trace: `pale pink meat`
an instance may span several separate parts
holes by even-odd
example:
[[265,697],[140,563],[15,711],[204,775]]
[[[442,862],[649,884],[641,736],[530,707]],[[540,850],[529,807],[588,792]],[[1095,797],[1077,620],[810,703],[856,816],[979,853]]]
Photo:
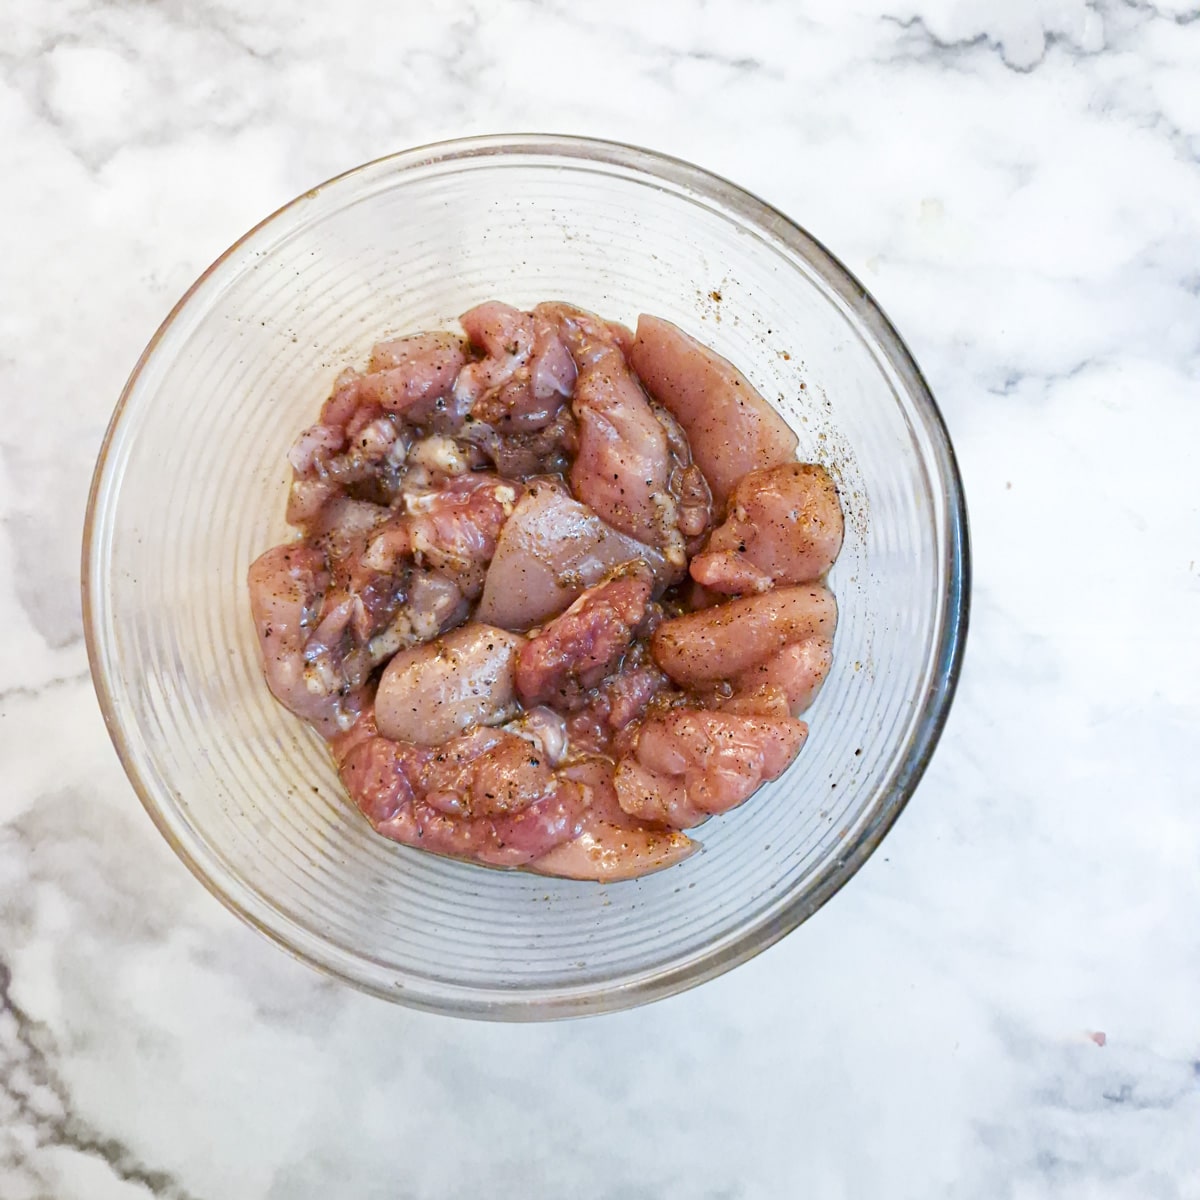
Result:
[[516,369],[527,361],[533,350],[534,338],[534,327],[532,314],[520,311],[514,307],[498,301],[487,301],[463,313],[459,320],[472,346],[482,351],[487,358],[469,365],[482,369],[487,388],[505,381]]
[[522,645],[516,658],[515,683],[520,699],[527,704],[553,703],[568,707],[587,690],[598,685],[619,662],[633,641],[635,627],[643,619],[653,586],[653,577],[648,568],[638,563],[623,574],[588,589],[571,606]]
[[644,712],[650,701],[668,685],[667,677],[651,663],[624,668],[608,682],[606,689],[607,712],[606,719],[608,726],[616,732],[623,729]]
[[472,345],[483,352],[484,357],[466,364],[459,373],[454,385],[456,397],[472,407],[488,394],[508,382],[516,372],[526,365],[533,351],[534,332],[532,315],[498,302],[485,302],[463,314],[459,319]]
[[382,575],[363,564],[363,554],[372,531],[388,518],[388,509],[341,494],[327,502],[306,528],[311,541],[324,553],[332,581],[325,595],[320,624],[311,639],[306,654],[313,670],[325,674],[336,668],[357,684],[382,657],[371,657],[368,642],[391,622],[405,598],[408,580],[398,575]]
[[683,429],[662,405],[654,405],[652,409],[666,436],[672,460],[672,469],[668,486],[676,505],[676,522],[679,533],[683,537],[687,554],[692,555],[700,549],[712,523],[713,501],[710,487],[700,468],[693,462],[689,443]]
[[447,814],[468,818],[505,816],[518,812],[546,796],[555,787],[556,777],[552,766],[529,740],[502,730],[476,727],[443,743],[437,748],[422,777],[423,798],[426,803]]
[[550,764],[556,767],[563,763],[574,750],[570,743],[566,719],[559,712],[546,706],[536,706],[524,710],[517,718],[503,725],[504,731],[525,739],[535,746]]
[[340,776],[352,799],[379,833],[392,839],[422,849],[497,866],[514,867],[528,863],[581,833],[587,798],[581,786],[544,768],[527,741],[492,730],[475,730],[436,750],[374,736],[352,743],[340,764]]
[[318,519],[309,525],[308,532],[310,537],[321,540],[335,557],[345,557],[355,549],[364,537],[388,519],[389,509],[383,506],[346,496],[340,496],[324,506]]
[[377,344],[372,350],[366,374],[349,381],[346,386],[353,388],[360,403],[371,402],[387,411],[412,416],[427,416],[432,413],[434,404],[450,394],[457,378],[466,363],[465,349],[461,338],[451,333],[430,331]]
[[676,501],[669,489],[672,463],[664,430],[606,323],[591,314],[563,305],[540,305],[535,312],[557,322],[561,335],[572,353],[578,372],[571,406],[579,426],[579,448],[569,474],[573,493],[613,528],[661,549],[668,560],[681,566],[685,561],[682,540],[677,527]]
[[361,686],[372,669],[400,649],[436,636],[462,621],[467,614],[464,597],[454,579],[406,561],[383,571],[369,561],[368,544],[387,533],[389,509],[340,495],[327,503],[308,527],[313,549],[319,550],[328,572],[328,584],[304,650],[310,689],[318,682],[327,689]]
[[566,610],[586,588],[595,585],[615,568],[631,562],[647,563],[661,588],[673,576],[661,554],[608,526],[590,509],[573,498],[558,481],[533,480],[500,533],[488,572],[477,614],[479,620],[513,630],[527,630]]
[[792,462],[752,472],[737,483],[729,497],[727,518],[712,534],[703,552],[692,559],[689,570],[693,578],[709,589],[725,593],[761,592],[779,584],[796,584],[818,579],[830,569],[841,548],[844,530],[842,513],[835,484],[822,466]]
[[642,820],[658,821],[681,829],[695,826],[712,814],[724,812],[746,800],[762,783],[777,778],[796,757],[807,735],[807,725],[791,718],[744,715],[730,712],[681,708],[647,719],[638,731],[630,753],[621,759],[615,773],[615,785],[622,810]]
[[505,433],[535,431],[550,424],[571,392],[576,376],[574,361],[559,336],[556,324],[542,315],[526,313],[498,302],[488,302],[465,313],[460,320],[472,344],[484,352],[485,357],[462,368],[455,385],[455,397],[470,408],[473,417]]
[[750,691],[739,691],[726,698],[717,698],[712,706],[718,711],[746,716],[779,719],[797,715],[792,713],[787,695],[778,686],[764,685]]
[[637,877],[676,864],[695,851],[696,845],[685,835],[666,826],[640,821],[625,813],[618,802],[611,765],[605,761],[586,760],[564,771],[564,775],[583,786],[587,800],[579,836],[561,845],[530,864],[530,869],[549,875],[575,879],[611,882]]
[[431,493],[406,497],[413,558],[418,564],[430,566],[454,578],[466,597],[473,599],[481,593],[487,568],[493,557],[503,526],[514,511],[521,492],[520,485],[488,474],[476,473],[458,479]]
[[753,470],[794,460],[798,440],[784,421],[734,366],[668,321],[642,314],[629,359],[637,375],[650,394],[672,414],[686,432],[694,461],[702,469],[717,503],[722,505],[740,479]]
[[545,795],[522,810],[502,817],[483,817],[467,820],[444,813],[420,801],[414,802],[410,819],[397,818],[375,827],[381,834],[431,852],[465,858],[491,866],[512,867],[527,865],[557,846],[578,836],[582,829],[586,806],[583,790],[571,781],[558,779]]
[[739,692],[754,692],[762,688],[778,688],[786,698],[792,716],[798,715],[810,706],[828,674],[832,661],[832,642],[829,638],[813,637],[786,646],[759,664],[746,670],[734,678],[734,685]]
[[286,512],[286,519],[289,524],[296,527],[305,527],[317,519],[324,506],[331,500],[343,494],[342,486],[336,482],[317,478],[294,478],[289,493]]
[[473,725],[497,725],[518,713],[513,671],[524,639],[501,629],[472,622],[437,639],[398,652],[387,665],[380,680],[375,699],[376,723],[384,737],[427,745],[442,744]]
[[340,426],[317,424],[304,430],[295,441],[288,454],[289,461],[295,472],[302,475],[313,473],[319,463],[326,460],[341,451],[346,442],[345,429]]
[[615,343],[628,361],[635,338],[634,332],[622,323],[615,321],[605,321],[604,324]]
[[330,585],[330,576],[324,556],[316,548],[297,543],[274,547],[255,560],[247,574],[251,608],[258,636],[267,683],[273,695],[292,712],[310,722],[327,737],[336,734],[356,712],[361,698],[360,690],[349,687],[341,676],[324,680],[312,670],[304,654],[319,623],[323,595]]
[[816,637],[832,639],[838,613],[832,593],[820,584],[778,588],[760,595],[733,600],[665,621],[652,634],[651,649],[656,662],[676,682],[686,686],[734,679],[777,654],[787,645]]
[[407,447],[394,416],[380,413],[354,428],[319,424],[310,427],[302,433],[289,452],[289,459],[298,478],[307,478],[346,485],[367,479],[379,470],[380,461],[391,457],[397,462],[403,462]]
[[479,596],[502,529],[516,508],[522,485],[486,472],[474,472],[444,481],[439,487],[403,492],[404,514],[393,517],[374,531],[365,551],[364,562],[375,571],[394,571],[404,559],[435,570],[454,581],[464,596],[471,600]]
[[571,354],[559,335],[557,325],[543,315],[534,313],[534,343],[530,363],[530,393],[533,401],[546,402],[558,397],[563,400],[572,394],[577,376],[577,370]]
[[641,644],[629,654],[616,672],[612,674],[588,697],[585,705],[571,715],[567,724],[571,745],[581,753],[612,756],[614,742],[622,732],[645,713],[652,700],[671,691],[670,680],[651,662],[641,662]]
[[358,485],[369,483],[369,490],[386,499],[397,484],[409,441],[399,419],[371,402],[362,401],[355,390],[344,391],[337,404],[331,398],[322,414],[322,421],[302,431],[288,454],[294,475],[287,508],[287,521],[310,532],[326,504],[344,497]]
[[747,557],[735,551],[707,550],[690,561],[689,571],[694,581],[718,599],[728,595],[750,595],[769,591],[775,585],[772,577],[749,561]]

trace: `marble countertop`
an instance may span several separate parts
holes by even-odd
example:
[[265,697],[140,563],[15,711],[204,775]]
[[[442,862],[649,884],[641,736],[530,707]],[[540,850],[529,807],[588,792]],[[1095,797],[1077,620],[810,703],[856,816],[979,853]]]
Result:
[[[558,0],[346,0],[322,10],[279,0],[7,0],[0,11],[0,390],[0,757],[0,1198],[18,1200],[580,1197],[589,1200],[941,1197],[992,1200],[1200,1198],[1200,490],[1200,7],[1187,0],[619,0],[589,7]],[[324,980],[243,927],[192,879],[146,819],[108,742],[87,673],[78,599],[79,542],[90,468],[122,382],[162,316],[200,270],[255,220],[321,179],[390,150],[451,135],[529,129],[600,135],[674,152],[738,181],[796,217],[844,259],[888,309],[927,373],[959,450],[971,508],[977,582],[965,675],[941,748],[904,818],[859,876],[808,924],[755,961],[689,994],[621,1015],[547,1026],[507,1027],[440,1019],[391,1007]]]

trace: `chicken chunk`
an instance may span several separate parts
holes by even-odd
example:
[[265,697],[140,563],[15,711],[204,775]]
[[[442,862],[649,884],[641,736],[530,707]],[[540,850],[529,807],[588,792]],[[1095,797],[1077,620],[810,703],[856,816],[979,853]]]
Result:
[[662,825],[638,820],[625,813],[618,802],[610,765],[605,761],[589,760],[568,769],[564,774],[584,788],[587,800],[580,835],[530,863],[530,869],[544,874],[575,879],[611,882],[637,877],[678,863],[695,851],[695,843],[678,831]]
[[399,338],[378,344],[372,350],[366,374],[348,382],[356,392],[360,403],[365,400],[378,405],[386,411],[401,414],[418,421],[432,413],[434,404],[451,393],[460,372],[466,364],[466,354],[462,339],[452,333],[436,331]]
[[790,715],[797,716],[811,705],[830,670],[832,659],[832,642],[827,638],[813,637],[786,646],[759,664],[744,671],[733,679],[734,685],[738,693],[754,693],[764,688],[777,689],[785,696]]
[[470,415],[459,435],[460,439],[470,444],[504,476],[517,479],[566,474],[578,446],[577,425],[569,407],[563,406],[550,423],[532,432],[510,432],[502,421],[497,427]]
[[379,833],[396,841],[434,853],[463,858],[493,866],[512,867],[525,865],[581,833],[587,798],[581,785],[543,769],[527,741],[492,730],[476,730],[435,751],[373,735],[351,745],[340,765],[340,777],[352,799]]
[[642,314],[629,358],[635,372],[652,397],[671,413],[687,434],[694,460],[701,469],[718,504],[724,504],[737,482],[750,471],[787,462],[795,457],[797,438],[782,418],[733,365],[668,321]]
[[501,531],[487,575],[476,618],[511,630],[527,630],[566,610],[586,588],[595,585],[616,567],[632,562],[644,562],[654,574],[659,590],[674,576],[659,552],[611,528],[585,505],[573,499],[561,484],[544,479],[532,482]]
[[397,653],[389,662],[379,682],[375,700],[376,720],[380,733],[391,739],[437,746],[474,725],[497,725],[517,714],[514,669],[524,638],[491,626],[470,623],[438,639]]
[[488,473],[474,472],[447,479],[439,486],[403,492],[404,513],[393,518],[372,533],[363,561],[375,571],[392,571],[405,559],[435,570],[453,580],[469,600],[478,597],[504,525],[514,511],[521,493],[521,485]]
[[669,486],[673,466],[664,430],[606,323],[593,315],[565,305],[541,305],[536,313],[555,321],[579,371],[571,406],[579,426],[579,447],[569,474],[573,493],[616,530],[659,548],[671,562],[680,567],[686,562],[678,522],[677,505]]
[[785,646],[813,638],[832,639],[837,617],[836,604],[832,593],[818,583],[801,586],[778,588],[763,594],[734,600],[664,621],[651,637],[651,650],[656,661],[675,682],[688,686],[735,679],[779,653]]
[[723,524],[713,532],[703,552],[690,561],[691,577],[710,590],[725,593],[763,592],[776,585],[802,583],[820,578],[833,564],[842,546],[844,526],[836,488],[824,468],[815,464],[789,463],[752,472],[737,483],[729,498],[728,514]]
[[665,823],[679,829],[694,827],[712,814],[724,812],[742,803],[764,782],[777,778],[796,757],[807,735],[807,725],[787,717],[766,717],[718,711],[683,708],[649,718],[638,730],[631,752],[619,761],[614,780],[621,809],[639,819]]
[[460,320],[473,345],[483,350],[485,357],[464,367],[455,385],[455,396],[468,405],[474,418],[505,433],[537,431],[552,423],[574,385],[576,374],[575,362],[559,336],[556,324],[542,315],[526,313],[498,302],[488,302],[465,313]]
[[349,685],[344,676],[337,672],[325,677],[313,669],[308,647],[319,629],[323,598],[331,579],[324,555],[314,547],[303,545],[281,545],[266,552],[253,562],[247,575],[251,609],[259,641],[267,684],[273,695],[292,712],[310,722],[327,737],[337,734],[356,714],[362,691]]
[[568,609],[524,643],[517,655],[515,677],[517,693],[525,704],[555,703],[567,707],[585,691],[599,684],[620,661],[633,640],[634,630],[645,614],[653,585],[653,577],[648,568],[638,563],[624,573],[585,591]]

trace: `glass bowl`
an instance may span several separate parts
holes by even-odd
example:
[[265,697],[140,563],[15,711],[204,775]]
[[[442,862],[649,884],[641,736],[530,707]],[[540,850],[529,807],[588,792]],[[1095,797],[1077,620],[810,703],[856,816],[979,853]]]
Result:
[[[801,923],[853,876],[898,816],[928,763],[948,711],[961,659],[968,607],[967,528],[962,490],[947,432],[916,364],[878,306],[838,261],[787,217],[727,182],[680,161],[621,145],[557,136],[506,136],[457,141],[411,150],[360,167],[304,194],[248,233],[197,281],[153,337],[122,394],[96,466],[85,530],[83,600],[91,668],[107,725],[132,783],[157,826],[189,868],[226,906],[302,960],[381,997],[429,1010],[487,1018],[538,1019],[620,1009],[693,986],[747,959]],[[520,306],[559,297],[631,324],[643,310],[679,323],[737,364],[798,432],[801,457],[823,462],[838,481],[847,515],[847,542],[830,580],[841,608],[832,673],[808,715],[812,734],[795,765],[743,806],[696,831],[704,849],[678,866],[639,880],[601,886],[481,868],[420,853],[378,837],[343,794],[322,742],[269,696],[260,670],[244,578],[252,558],[290,535],[284,518],[290,440],[313,419],[336,374],[386,335],[449,326],[467,308],[493,296]]]

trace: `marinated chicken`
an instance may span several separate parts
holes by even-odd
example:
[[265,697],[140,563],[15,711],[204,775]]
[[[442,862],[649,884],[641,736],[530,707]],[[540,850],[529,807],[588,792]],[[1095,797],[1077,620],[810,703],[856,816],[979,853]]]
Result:
[[378,833],[407,845],[488,865],[599,882],[628,879],[676,864],[697,848],[685,831],[742,803],[793,763],[809,732],[799,715],[811,704],[831,667],[838,606],[824,579],[840,551],[844,524],[836,487],[823,466],[794,461],[798,439],[735,366],[665,320],[642,315],[635,331],[565,303],[545,303],[527,311],[488,301],[459,318],[464,334],[425,332],[378,343],[363,370],[344,370],[314,423],[293,442],[287,517],[300,536],[263,554],[251,565],[247,584],[268,687],[277,699],[326,738],[349,796]]

